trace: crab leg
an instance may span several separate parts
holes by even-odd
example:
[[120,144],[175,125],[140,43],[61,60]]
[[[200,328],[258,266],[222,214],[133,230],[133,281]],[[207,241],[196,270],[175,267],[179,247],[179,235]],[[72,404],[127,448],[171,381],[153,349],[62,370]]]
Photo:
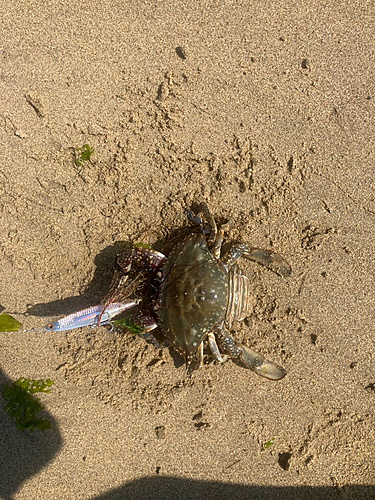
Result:
[[124,274],[125,273],[129,272],[133,263],[140,265],[142,267],[146,267],[152,269],[160,267],[161,263],[166,259],[165,255],[153,249],[148,245],[138,244],[134,244],[130,250],[126,250],[122,252],[118,255],[116,263],[120,267]]
[[157,328],[158,325],[153,317],[148,315],[141,315],[136,319],[136,324],[143,328],[143,333],[147,333]]
[[201,368],[203,365],[204,355],[203,351],[204,349],[204,345],[203,340],[199,345],[197,350],[197,354],[196,354],[199,365]]
[[221,250],[224,233],[228,231],[231,226],[231,222],[229,221],[222,225],[218,228],[215,219],[211,215],[207,206],[206,203],[202,203],[202,208],[205,216],[208,223],[211,228],[210,234],[208,239],[208,243],[213,246],[212,251],[216,259],[220,259],[221,254]]
[[224,266],[228,269],[242,256],[263,265],[280,276],[287,277],[291,275],[291,266],[278,254],[271,251],[252,248],[245,244],[238,244],[231,248],[228,256],[222,262]]
[[241,344],[239,348],[242,350],[242,354],[240,356],[245,365],[257,374],[268,379],[273,380],[280,380],[286,375],[286,371],[278,365],[272,362],[267,360],[260,354],[252,350],[246,346]]
[[208,208],[206,203],[203,202],[201,206],[202,206],[203,211],[207,221],[211,229],[208,239],[208,243],[210,244],[214,244],[217,238],[218,228],[217,230],[217,225],[215,220],[211,215]]
[[241,359],[246,366],[258,375],[271,380],[280,380],[286,375],[286,371],[278,365],[265,359],[262,355],[254,351],[242,344],[236,344],[234,340],[226,329],[222,328],[218,333],[223,351],[232,357]]
[[215,358],[219,363],[223,363],[228,360],[228,356],[226,355],[222,356],[219,350],[218,346],[216,342],[215,335],[211,332],[209,333],[208,334],[208,341],[210,349]]
[[226,231],[227,232],[230,228],[232,223],[228,222],[224,224],[218,229],[213,245],[213,249],[212,250],[216,259],[219,260],[221,255],[221,251],[223,238]]
[[199,216],[194,216],[190,210],[187,210],[187,214],[190,221],[195,224],[201,226],[203,233],[209,233],[208,238],[208,243],[211,248],[212,246],[212,251],[216,259],[220,259],[221,250],[223,237],[225,232],[230,228],[231,224],[229,221],[221,226],[218,230],[218,228],[215,220],[210,213],[206,203],[204,202],[200,205],[210,229],[205,230],[204,227],[203,222]]

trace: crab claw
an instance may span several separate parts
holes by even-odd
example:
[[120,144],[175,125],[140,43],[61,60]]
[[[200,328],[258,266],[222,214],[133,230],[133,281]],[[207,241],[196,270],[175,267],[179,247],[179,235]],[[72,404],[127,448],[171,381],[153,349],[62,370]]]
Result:
[[283,378],[286,374],[286,372],[283,368],[276,364],[266,360],[262,355],[252,350],[246,346],[241,344],[242,353],[241,356],[242,361],[244,362],[246,366],[257,374],[268,379],[273,380],[279,380]]

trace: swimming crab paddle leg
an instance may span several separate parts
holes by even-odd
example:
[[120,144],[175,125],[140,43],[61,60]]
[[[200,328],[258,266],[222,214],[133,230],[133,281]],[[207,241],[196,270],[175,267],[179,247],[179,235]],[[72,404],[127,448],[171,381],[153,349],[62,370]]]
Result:
[[242,344],[237,344],[227,330],[222,327],[218,338],[219,338],[224,352],[232,357],[241,359],[244,364],[256,374],[270,380],[280,380],[286,375],[286,371],[278,365],[265,359],[262,355],[252,350],[248,347]]
[[254,373],[270,380],[280,380],[286,375],[286,371],[278,365],[272,362],[267,360],[260,354],[252,350],[248,347],[241,344],[240,347],[242,351],[240,357],[246,366],[251,369]]
[[228,269],[242,256],[263,265],[280,276],[287,277],[291,275],[291,267],[280,255],[272,251],[249,247],[247,244],[237,244],[230,249],[229,253],[223,261],[223,265]]

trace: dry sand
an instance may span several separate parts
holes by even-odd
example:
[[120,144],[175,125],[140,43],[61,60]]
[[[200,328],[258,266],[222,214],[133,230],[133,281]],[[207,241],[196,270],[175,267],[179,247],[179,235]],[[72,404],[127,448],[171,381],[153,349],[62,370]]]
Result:
[[[375,201],[374,197],[375,11],[373,1],[327,2],[201,1],[2,1],[0,36],[0,262],[0,306],[23,323],[25,329],[43,326],[52,318],[100,302],[107,292],[119,240],[134,240],[161,246],[188,224],[184,208],[206,201],[217,220],[234,222],[231,238],[279,252],[290,262],[294,274],[286,280],[249,261],[240,264],[253,283],[253,311],[236,332],[236,338],[285,367],[288,375],[280,382],[268,382],[232,360],[221,366],[209,361],[189,379],[179,355],[167,349],[158,349],[139,338],[108,332],[106,328],[46,334],[28,332],[2,333],[0,343],[1,383],[21,377],[54,379],[54,390],[43,398],[53,428],[45,433],[19,433],[6,413],[0,412],[0,495],[2,499],[27,500],[245,498],[279,499],[328,498],[375,498],[375,432],[374,257]],[[74,162],[74,149],[87,143],[96,149],[91,162],[78,169]]]

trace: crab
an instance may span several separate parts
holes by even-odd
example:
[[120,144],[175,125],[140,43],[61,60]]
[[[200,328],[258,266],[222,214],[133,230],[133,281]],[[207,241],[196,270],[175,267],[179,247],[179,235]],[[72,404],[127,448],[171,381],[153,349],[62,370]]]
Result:
[[284,378],[286,372],[282,367],[268,360],[245,345],[236,343],[230,333],[234,324],[245,319],[248,313],[249,279],[238,270],[236,263],[241,256],[261,264],[285,278],[291,274],[291,267],[281,256],[274,252],[250,247],[244,243],[234,244],[227,254],[222,256],[222,244],[224,235],[230,226],[228,222],[219,228],[204,202],[202,208],[206,222],[188,210],[187,214],[190,221],[201,229],[178,243],[167,256],[146,245],[134,245],[119,254],[116,263],[116,270],[109,293],[103,306],[102,312],[120,295],[133,265],[153,271],[156,276],[157,289],[153,305],[153,313],[138,316],[136,322],[144,332],[148,332],[159,326],[169,342],[184,357],[188,374],[195,360],[202,366],[204,346],[207,342],[215,359],[221,364],[229,358],[238,358],[251,370],[261,376],[271,380],[278,380]]

